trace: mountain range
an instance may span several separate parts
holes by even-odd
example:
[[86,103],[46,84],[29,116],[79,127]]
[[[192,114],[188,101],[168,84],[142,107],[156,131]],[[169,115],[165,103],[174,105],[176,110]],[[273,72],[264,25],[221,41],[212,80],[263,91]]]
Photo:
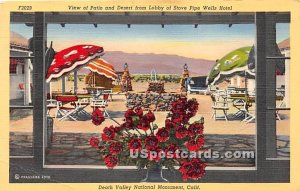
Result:
[[[116,71],[123,71],[123,66],[126,61],[129,67],[130,74],[149,74],[153,68],[157,74],[182,74],[184,64],[186,63],[190,72],[190,76],[195,76],[208,75],[215,61],[203,59],[199,59],[191,58],[175,55],[162,54],[144,53],[143,54],[137,53],[128,53],[120,51],[107,51],[102,58],[113,65]],[[87,71],[80,71],[85,73],[89,71]]]

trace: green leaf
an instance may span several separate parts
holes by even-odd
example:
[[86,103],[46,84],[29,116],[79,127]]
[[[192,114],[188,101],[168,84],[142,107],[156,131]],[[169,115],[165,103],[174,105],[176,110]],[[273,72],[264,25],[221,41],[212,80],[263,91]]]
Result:
[[137,116],[133,116],[132,118],[134,126],[136,126],[137,125],[139,121],[139,117]]

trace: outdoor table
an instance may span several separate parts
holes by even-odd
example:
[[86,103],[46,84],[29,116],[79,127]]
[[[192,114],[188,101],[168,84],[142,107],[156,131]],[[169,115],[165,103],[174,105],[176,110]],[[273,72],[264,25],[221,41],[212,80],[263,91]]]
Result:
[[232,93],[228,95],[231,97],[238,98],[245,97],[245,93]]
[[[96,87],[88,87],[86,88],[88,91],[90,95],[92,95],[93,98],[97,98],[102,94],[106,92],[104,91],[111,91],[111,89],[99,86],[94,86]],[[110,95],[111,101],[112,99],[112,95]],[[111,93],[112,92],[108,93],[111,94]]]
[[93,96],[89,94],[77,94],[77,96],[79,99],[88,98],[93,98]]
[[98,91],[104,90],[108,89],[107,88],[100,86],[96,86],[94,87],[89,87],[85,88],[89,91],[87,92],[95,92],[96,90],[96,94]]

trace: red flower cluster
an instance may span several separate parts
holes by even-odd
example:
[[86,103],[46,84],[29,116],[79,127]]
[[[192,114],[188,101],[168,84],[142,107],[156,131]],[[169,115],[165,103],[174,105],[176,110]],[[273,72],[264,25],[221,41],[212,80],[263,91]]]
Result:
[[112,155],[116,155],[120,153],[123,149],[123,145],[122,147],[121,143],[117,142],[111,142],[109,146],[109,151]]
[[194,158],[190,160],[191,161],[187,160],[183,161],[180,166],[179,170],[182,175],[182,179],[185,181],[187,181],[189,179],[197,180],[201,178],[205,173],[205,170],[206,164],[199,159],[198,158]]
[[175,152],[178,150],[178,146],[175,144],[171,144],[165,149],[165,153],[169,154],[168,153],[172,156],[169,157],[173,158],[176,158],[177,156]]
[[[102,135],[102,141],[94,137],[90,138],[90,146],[97,148],[103,153],[103,160],[108,168],[112,168],[118,165],[119,161],[125,160],[128,156],[129,152],[141,152],[143,148],[148,151],[146,156],[148,160],[145,165],[149,165],[154,164],[149,161],[156,161],[169,168],[175,164],[175,160],[181,163],[179,171],[181,172],[183,180],[194,179],[199,179],[205,174],[205,164],[199,159],[178,159],[180,152],[179,148],[185,148],[189,151],[198,151],[203,147],[204,143],[203,130],[204,130],[203,121],[201,120],[192,124],[189,123],[189,120],[196,115],[198,108],[198,102],[194,99],[187,100],[187,98],[183,97],[171,103],[171,109],[165,121],[165,127],[159,128],[157,125],[153,124],[156,118],[153,112],[144,112],[142,108],[128,109],[124,115],[124,123],[115,127],[112,126],[104,128]],[[93,119],[93,123],[98,124],[102,124],[101,118],[102,112],[96,109],[93,113],[96,123]],[[144,163],[140,162],[140,156],[132,160],[141,168],[143,168]],[[161,156],[166,156],[162,161]],[[171,163],[167,162],[170,160],[174,160]]]
[[105,127],[102,134],[102,141],[106,141],[113,140],[115,137],[116,131],[115,133],[115,128],[112,126],[108,127]]
[[166,119],[165,122],[165,127],[169,129],[172,129],[176,127],[176,124],[169,119]]
[[118,158],[117,160],[116,156],[109,154],[104,157],[104,161],[106,165],[108,168],[112,168],[115,167],[118,163]]
[[172,108],[171,109],[172,114],[171,121],[172,121],[176,124],[181,123],[179,124],[184,124],[188,123],[189,119],[194,116],[195,116],[198,109],[198,102],[194,99],[187,100],[186,96],[181,98],[171,103]]
[[92,122],[93,124],[98,126],[99,124],[100,126],[105,119],[104,116],[102,112],[99,108],[95,108],[95,109],[92,113]]
[[100,145],[100,141],[97,137],[93,137],[89,139],[91,140],[89,142],[91,146],[100,149],[98,150],[103,150],[105,148],[101,143]]
[[90,145],[93,147],[98,147],[99,143],[99,139],[95,137],[91,137],[93,138],[90,138]]
[[144,113],[142,109],[141,108],[137,108],[135,109],[128,109],[125,113],[124,115],[125,119],[125,123],[122,124],[122,128],[123,127],[127,129],[133,129],[135,128],[140,129],[145,131],[149,130],[151,126],[150,123],[154,122],[155,120],[155,115],[150,111],[144,115]]
[[145,145],[146,149],[151,150],[155,150],[158,146],[158,142],[159,142],[156,136],[150,136],[146,138],[145,141]]
[[169,133],[170,133],[168,129],[166,128],[161,128],[157,131],[156,135],[156,139],[157,138],[159,142],[167,142],[165,141],[169,140]]
[[135,139],[131,139],[131,140],[128,144],[128,148],[134,151],[139,151],[137,152],[141,151],[142,147],[142,143],[140,139],[134,138]]
[[191,136],[195,136],[203,134],[203,130],[204,128],[203,124],[199,123],[193,123],[195,124],[191,124],[188,128],[188,135]]
[[146,131],[150,129],[150,123],[147,119],[146,117],[141,117],[143,118],[140,118],[139,122],[138,120],[137,128],[142,130]]
[[188,135],[188,133],[187,129],[183,126],[178,126],[175,133],[176,138],[181,138],[179,139],[184,138]]
[[189,151],[198,151],[204,144],[204,137],[202,136],[198,138],[196,137],[195,139],[191,139],[186,143],[186,147],[187,147]]

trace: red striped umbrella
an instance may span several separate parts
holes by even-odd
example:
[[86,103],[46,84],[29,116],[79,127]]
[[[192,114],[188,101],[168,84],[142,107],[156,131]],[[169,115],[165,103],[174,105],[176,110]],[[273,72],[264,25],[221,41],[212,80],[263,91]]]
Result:
[[49,82],[53,79],[57,79],[68,74],[73,71],[75,71],[79,69],[90,62],[91,61],[100,56],[103,55],[103,47],[93,45],[89,45],[83,44],[85,45],[78,45],[70,47],[59,52],[55,54],[54,58],[48,70],[46,77],[46,81]]
[[87,68],[93,72],[95,72],[99,74],[99,75],[103,75],[107,77],[108,78],[113,79],[113,80],[117,78],[117,74],[115,72],[113,65],[104,60],[100,58],[99,59],[89,62],[87,66],[85,67]]

